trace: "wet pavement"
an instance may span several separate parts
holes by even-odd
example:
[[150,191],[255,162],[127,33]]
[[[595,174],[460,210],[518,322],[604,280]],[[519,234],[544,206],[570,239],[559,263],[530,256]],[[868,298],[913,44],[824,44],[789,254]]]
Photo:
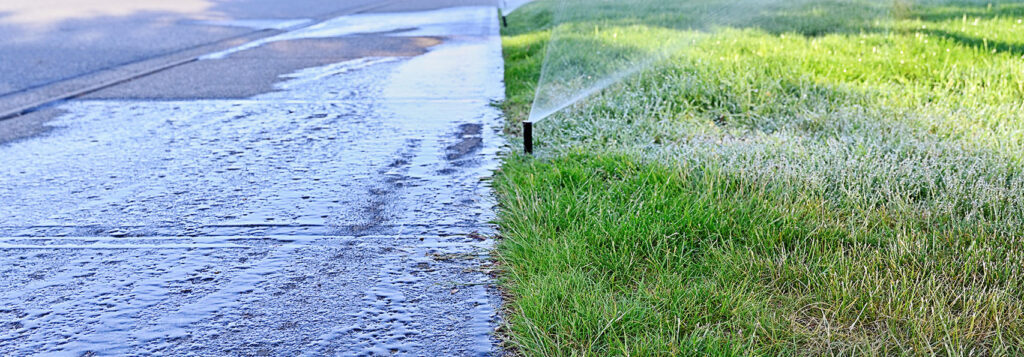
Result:
[[496,154],[502,145],[500,113],[491,103],[503,97],[501,50],[495,6],[462,6],[411,12],[358,14],[329,19],[212,55],[205,59],[114,87],[1,124],[37,128],[0,141],[0,331],[0,355],[56,354],[61,355],[500,355],[493,335],[500,301],[488,276],[494,203],[486,180],[497,165]]

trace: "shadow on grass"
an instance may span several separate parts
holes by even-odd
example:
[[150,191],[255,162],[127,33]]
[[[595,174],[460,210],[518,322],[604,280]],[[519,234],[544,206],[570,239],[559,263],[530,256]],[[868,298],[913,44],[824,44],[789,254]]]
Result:
[[893,17],[892,5],[886,2],[873,0],[807,0],[785,1],[744,0],[729,2],[713,0],[678,1],[656,0],[614,1],[606,0],[552,0],[534,3],[519,10],[512,25],[504,31],[505,35],[513,36],[538,31],[547,31],[560,24],[570,23],[582,27],[594,26],[617,27],[644,26],[685,31],[709,31],[723,27],[760,29],[770,33],[797,33],[807,36],[819,36],[835,33],[856,33],[874,28],[880,20]]
[[1024,4],[1016,1],[984,1],[947,0],[943,1],[922,1],[910,11],[909,17],[923,21],[936,22],[955,20],[966,18],[972,20],[977,18],[986,19],[1012,17],[1024,17]]
[[975,19],[1009,18],[1024,17],[1024,3],[1006,1],[938,0],[740,0],[729,2],[714,0],[675,1],[653,0],[614,1],[608,0],[547,0],[531,4],[518,11],[514,17],[519,26],[511,26],[503,32],[511,36],[537,31],[549,30],[559,24],[568,23],[622,27],[640,25],[670,29],[706,31],[721,27],[744,29],[758,29],[772,34],[793,33],[814,37],[835,34],[869,32],[888,32],[890,20],[917,20],[935,22],[964,18]]
[[998,53],[1010,54],[1016,56],[1024,56],[1024,45],[1020,44],[1012,44],[1007,42],[989,39],[981,39],[976,37],[964,35],[965,34],[941,30],[930,29],[926,30],[919,30],[919,32],[934,36],[951,40],[963,46]]

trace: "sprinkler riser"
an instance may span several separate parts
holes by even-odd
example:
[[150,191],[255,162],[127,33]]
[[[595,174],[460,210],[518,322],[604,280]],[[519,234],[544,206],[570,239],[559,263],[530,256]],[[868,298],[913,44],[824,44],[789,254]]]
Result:
[[524,150],[526,154],[533,154],[533,123],[528,121],[523,121],[523,130]]

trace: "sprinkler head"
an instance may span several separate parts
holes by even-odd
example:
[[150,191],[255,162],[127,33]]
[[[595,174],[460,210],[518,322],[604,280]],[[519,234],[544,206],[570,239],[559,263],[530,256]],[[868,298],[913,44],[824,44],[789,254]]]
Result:
[[533,154],[533,123],[529,121],[523,121],[523,130],[524,150],[526,154]]

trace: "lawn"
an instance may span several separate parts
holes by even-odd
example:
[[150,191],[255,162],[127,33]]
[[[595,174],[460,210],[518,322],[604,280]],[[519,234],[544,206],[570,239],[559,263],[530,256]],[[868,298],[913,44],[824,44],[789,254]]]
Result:
[[[504,270],[510,342],[517,352],[532,355],[1024,355],[1024,95],[1024,2],[965,0],[863,0],[731,1],[729,6],[747,11],[708,12],[726,0],[564,0],[572,16],[558,16],[559,0],[539,0],[510,14],[503,38],[506,67],[508,133],[516,135],[534,100],[547,101],[591,84],[537,85],[543,70],[548,82],[577,68],[607,77],[622,68],[609,58],[657,57],[640,70],[537,123],[536,156],[510,154],[496,178],[502,236],[498,251]],[[578,58],[542,66],[549,42],[559,44],[551,54]],[[593,27],[593,35],[573,36]]]

